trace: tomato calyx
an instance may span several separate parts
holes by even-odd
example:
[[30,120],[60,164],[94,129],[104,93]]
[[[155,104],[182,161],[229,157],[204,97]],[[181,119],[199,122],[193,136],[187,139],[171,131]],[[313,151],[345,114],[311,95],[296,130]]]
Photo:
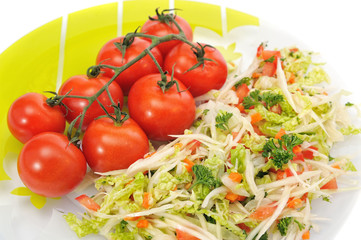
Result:
[[167,24],[169,27],[171,23],[174,23],[174,19],[177,16],[170,12],[176,10],[181,10],[176,8],[172,9],[165,9],[160,12],[159,13],[159,8],[155,8],[157,9],[155,10],[157,18],[152,17],[148,16],[149,20],[154,21],[159,21],[159,22]]
[[197,63],[187,70],[185,73],[193,70],[200,66],[202,66],[202,69],[204,69],[204,68],[205,61],[211,61],[216,63],[213,59],[207,58],[204,57],[205,53],[206,53],[205,50],[206,47],[215,48],[212,46],[207,44],[203,45],[197,42],[197,45],[200,47],[192,46],[191,45],[191,49],[194,54],[195,55],[197,59]]
[[[172,71],[171,78],[170,82],[169,80],[168,82],[167,79],[166,73],[168,72],[161,72],[161,80],[158,81],[157,84],[161,89],[164,94],[167,90],[169,90],[175,83],[178,93],[179,93],[189,90],[187,89],[180,91],[182,90],[180,90],[178,81],[174,79],[173,74],[174,76],[174,71]],[[173,68],[174,70],[174,65]]]
[[122,60],[123,62],[126,53],[126,49],[134,42],[135,36],[139,28],[138,26],[137,28],[134,32],[126,34],[124,38],[121,38],[119,42],[114,42],[114,44],[119,51],[121,52],[122,56]]
[[[107,115],[100,116],[95,119],[96,120],[102,118],[107,117],[113,120],[115,125],[117,126],[121,126],[123,123],[129,119],[129,114],[126,113],[121,111],[121,107],[120,103],[115,104],[114,102],[111,106],[114,110],[114,113],[110,114],[104,107],[103,109],[106,114]],[[102,105],[101,107],[103,107]]]

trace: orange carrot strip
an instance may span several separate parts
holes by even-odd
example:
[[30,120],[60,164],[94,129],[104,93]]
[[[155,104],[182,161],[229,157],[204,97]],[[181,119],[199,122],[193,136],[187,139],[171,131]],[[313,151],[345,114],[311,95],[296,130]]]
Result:
[[194,166],[194,162],[193,162],[186,158],[186,159],[183,160],[183,161],[185,164],[185,166],[188,172],[192,172],[192,167]]
[[296,154],[302,152],[302,150],[300,146],[301,145],[296,145],[298,146],[293,147],[293,151],[292,149],[293,153],[295,153]]
[[281,139],[283,135],[285,135],[286,134],[285,129],[281,128],[277,134],[275,135],[275,139]]
[[142,206],[147,209],[149,209],[150,205],[149,203],[150,201],[150,193],[146,192],[144,192],[143,199],[143,201]]
[[303,240],[310,239],[310,231],[308,230],[304,232],[302,236],[302,238]]
[[226,199],[233,203],[234,202],[237,200],[239,195],[236,194],[231,192],[228,192],[225,197]]
[[242,175],[237,172],[231,172],[228,177],[234,182],[240,183],[241,182],[243,177],[242,176]]
[[262,120],[263,119],[261,114],[257,112],[257,113],[252,114],[251,117],[251,124],[253,124]]
[[127,221],[135,221],[139,219],[141,217],[139,216],[137,217],[125,217],[124,220]]
[[141,220],[137,223],[136,227],[137,225],[137,228],[146,228],[150,225],[149,224],[148,220],[144,219],[142,220]]
[[287,206],[290,208],[293,208],[291,209],[297,208],[301,206],[303,201],[301,201],[303,200],[299,198],[295,198],[288,202]]

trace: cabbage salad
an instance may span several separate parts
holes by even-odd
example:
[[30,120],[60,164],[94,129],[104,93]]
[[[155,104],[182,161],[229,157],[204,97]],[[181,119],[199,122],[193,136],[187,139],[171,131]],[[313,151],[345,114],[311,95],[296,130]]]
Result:
[[318,226],[313,222],[321,218],[312,213],[310,203],[318,197],[328,202],[332,193],[352,189],[357,182],[342,180],[350,185],[342,189],[338,185],[339,179],[346,175],[355,175],[356,169],[348,157],[330,157],[330,151],[334,144],[344,140],[344,135],[359,134],[361,130],[353,125],[350,117],[351,103],[341,103],[341,96],[348,94],[344,91],[331,94],[325,90],[329,79],[321,64],[312,62],[313,53],[290,47],[275,51],[265,50],[262,43],[252,64],[244,72],[236,69],[229,73],[226,84],[220,90],[213,90],[197,98],[197,114],[193,126],[170,142],[159,147],[126,169],[105,173],[94,181],[98,193],[90,198],[99,208],[86,208],[86,214],[68,213],[65,218],[71,228],[80,238],[89,234],[98,234],[112,240],[165,239],[249,240],[282,239],[310,239],[310,228],[317,230]]

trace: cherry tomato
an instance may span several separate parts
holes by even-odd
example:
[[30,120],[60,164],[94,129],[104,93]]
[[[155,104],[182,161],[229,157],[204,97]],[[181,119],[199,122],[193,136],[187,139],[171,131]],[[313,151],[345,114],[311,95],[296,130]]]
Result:
[[59,106],[50,107],[46,102],[46,96],[36,93],[31,92],[24,95],[15,100],[10,107],[8,113],[7,119],[8,127],[13,136],[23,143],[27,142],[30,138],[42,132],[47,132],[47,131],[63,133],[65,128],[65,118]]
[[250,90],[246,84],[243,84],[237,88],[236,89],[236,94],[239,100],[239,103],[242,103],[244,98],[249,95]]
[[[72,77],[65,81],[59,90],[59,95],[65,95],[70,91],[70,95],[88,96],[92,96],[106,84],[110,79],[106,77],[102,77],[90,78],[85,75],[77,75]],[[83,110],[89,103],[87,99],[74,98],[65,98],[62,102],[68,108],[62,107],[62,109],[66,116],[66,120],[70,123],[71,122],[82,113]],[[89,108],[86,112],[82,127],[82,130],[85,130],[92,120],[97,117],[105,114],[104,110],[100,107],[99,103],[95,101]],[[112,82],[109,87],[109,91],[115,103],[120,103],[121,107],[123,104],[123,94],[121,89],[116,82]],[[113,113],[113,108],[111,106],[111,101],[106,92],[103,92],[98,98],[99,102],[101,102],[105,108],[109,113]],[[78,127],[79,119],[75,126]]]
[[176,229],[177,240],[199,240],[199,238],[195,237],[192,235],[186,232],[179,229]]
[[45,132],[37,135],[32,138],[25,144],[20,153],[18,160],[18,173],[23,183],[33,192],[46,197],[57,197],[65,195],[73,190],[83,179],[87,168],[86,161],[82,152],[77,147],[70,143],[65,135],[59,133],[49,132]]
[[100,209],[100,205],[93,200],[93,199],[88,196],[84,194],[81,195],[75,198],[81,205],[90,210],[94,211],[98,211]]
[[217,49],[210,47],[204,47],[205,53],[203,58],[212,59],[212,61],[206,59],[203,64],[194,69],[189,71],[192,67],[198,63],[197,57],[189,45],[185,43],[181,43],[173,48],[168,54],[165,59],[164,65],[164,69],[170,73],[171,73],[174,65],[174,77],[181,81],[186,86],[195,98],[196,97],[202,95],[213,89],[218,89],[222,87],[226,80],[227,76],[227,67],[225,59]]
[[[126,48],[124,56],[115,44],[123,41],[124,37],[118,37],[109,41],[102,47],[97,56],[96,63],[99,64],[111,65],[116,67],[120,67],[128,63],[138,56],[142,52],[148,47],[150,46],[150,42],[139,38],[134,38],[134,41],[128,46]],[[120,73],[116,80],[120,87],[122,88],[124,95],[128,95],[129,90],[134,83],[136,81],[141,77],[148,74],[154,73],[158,73],[159,71],[154,62],[149,55],[147,55],[141,59],[125,70],[124,72]],[[163,58],[160,51],[156,47],[151,50],[151,52],[161,67],[163,64]],[[110,78],[114,75],[115,71],[109,68],[105,68],[101,70],[104,71],[103,75]]]
[[136,122],[129,118],[120,124],[115,122],[109,118],[100,118],[91,123],[85,133],[82,144],[83,152],[90,167],[96,172],[105,172],[115,170],[128,168],[132,163],[141,158],[149,151],[149,143],[146,135]]
[[272,206],[268,205],[264,206],[261,206],[254,211],[254,212],[248,217],[254,220],[257,220],[262,221],[268,218],[273,215],[277,207],[277,205]]
[[[162,14],[159,13],[151,18],[155,20],[148,19],[141,28],[141,32],[147,34],[161,37],[170,34],[178,34],[179,30],[175,24],[171,22],[167,23],[161,20],[165,16],[157,16]],[[175,16],[174,18],[183,31],[186,37],[189,41],[193,41],[193,33],[191,28],[188,22],[184,19],[179,16]],[[178,40],[173,40],[171,41],[165,42],[158,45],[157,46],[163,55],[164,56],[175,46],[182,42]]]
[[332,179],[321,187],[320,189],[325,189],[334,190],[338,189],[338,186],[336,178],[334,178]]
[[[160,141],[164,141],[172,139],[169,135],[176,134],[183,134],[185,129],[189,128],[193,123],[195,116],[195,104],[194,99],[190,93],[183,84],[179,81],[179,90],[182,92],[178,92],[176,85],[174,85],[163,93],[162,89],[158,85],[158,81],[162,80],[160,74],[151,74],[153,75],[148,75],[138,80],[131,89],[128,98],[128,106],[130,115],[142,128],[150,139]],[[170,82],[170,76],[167,76],[167,81]]]

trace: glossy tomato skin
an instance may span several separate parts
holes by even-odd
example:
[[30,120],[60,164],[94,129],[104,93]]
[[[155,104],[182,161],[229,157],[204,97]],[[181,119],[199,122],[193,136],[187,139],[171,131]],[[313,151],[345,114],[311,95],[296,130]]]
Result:
[[212,59],[213,61],[205,60],[204,65],[201,65],[191,71],[187,71],[198,62],[196,56],[191,49],[189,45],[185,43],[181,43],[173,48],[167,55],[165,58],[164,69],[170,73],[171,73],[174,65],[174,76],[179,80],[187,87],[194,97],[202,95],[213,89],[218,89],[222,87],[226,80],[227,76],[227,67],[226,62],[221,53],[217,49],[209,47],[205,47],[205,53],[204,58]]
[[67,137],[63,134],[51,132],[45,132],[37,135],[30,139],[23,147],[18,158],[18,173],[23,183],[33,192],[46,197],[57,197],[65,195],[72,191],[83,179],[87,168],[85,157],[79,149],[68,141]]
[[[179,81],[179,87],[181,92],[178,92],[175,84],[168,90],[163,93],[161,89],[157,84],[157,81],[161,80],[160,74],[152,74],[139,79],[132,87],[128,97],[128,105],[130,116],[140,125],[147,135],[150,140],[165,141],[173,139],[168,135],[177,134],[183,134],[185,129],[189,128],[193,123],[195,116],[195,102],[193,97],[183,84]],[[168,82],[171,76],[167,76]]]
[[[135,38],[133,43],[127,47],[124,57],[121,52],[114,44],[115,42],[119,42],[125,37],[118,37],[109,41],[102,47],[97,56],[96,63],[99,64],[111,65],[116,67],[120,67],[128,63],[138,56],[142,52],[148,47],[150,46],[150,42],[139,38]],[[159,72],[159,71],[154,62],[149,55],[147,55],[141,59],[128,68],[117,77],[116,81],[123,90],[124,95],[128,95],[130,88],[136,80],[145,75]],[[163,64],[163,58],[159,49],[156,47],[151,50],[151,52],[161,67]],[[101,70],[104,71],[103,75],[110,78],[114,76],[114,70],[107,68]]]
[[[65,95],[70,91],[70,95],[88,96],[92,96],[107,83],[110,79],[106,77],[99,76],[95,78],[89,78],[85,75],[77,75],[72,77],[65,81],[59,90],[59,95]],[[88,105],[88,100],[84,99],[74,98],[65,98],[62,102],[69,108],[62,107],[62,111],[65,113],[66,119],[69,123],[71,122],[82,113],[83,109]],[[83,123],[82,128],[83,132],[91,122],[97,117],[105,114],[104,110],[100,107],[99,103],[95,101],[90,107],[87,111]],[[115,103],[119,103],[122,108],[123,102],[123,94],[121,89],[116,82],[112,82],[109,87],[109,90],[113,99]],[[111,106],[111,102],[105,90],[98,98],[98,99],[103,105],[109,113],[115,112]],[[78,127],[79,120],[78,122],[74,127]]]
[[59,106],[50,107],[46,102],[46,96],[38,93],[31,92],[21,96],[13,102],[9,109],[7,117],[7,121],[8,127],[13,136],[23,143],[27,142],[30,138],[40,133],[49,131],[63,133],[65,128],[65,123],[66,123],[64,115]]
[[120,125],[109,118],[100,118],[91,123],[85,133],[82,143],[83,152],[89,165],[94,172],[105,172],[115,170],[128,168],[132,163],[141,158],[149,151],[149,142],[147,136],[135,121],[130,118]]
[[[147,34],[161,37],[170,34],[177,34],[180,32],[179,31],[175,24],[171,23],[168,24],[157,21],[152,20],[148,19],[144,24],[141,29],[141,32]],[[193,39],[193,32],[191,28],[191,27],[187,21],[179,16],[175,16],[175,20],[182,29],[185,34],[186,38],[190,41],[194,40]],[[157,46],[164,56],[175,46],[180,43],[182,42],[178,40],[173,40],[171,41],[165,42],[158,45]],[[157,15],[152,17],[154,19],[158,19]]]

